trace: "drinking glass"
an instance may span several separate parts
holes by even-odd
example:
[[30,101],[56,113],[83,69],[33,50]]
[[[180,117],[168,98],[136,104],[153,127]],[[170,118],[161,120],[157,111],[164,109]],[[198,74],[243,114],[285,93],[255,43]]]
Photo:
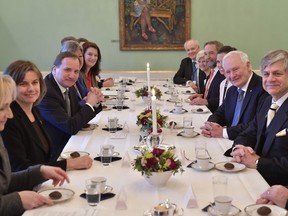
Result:
[[94,179],[87,179],[86,182],[86,199],[88,203],[88,205],[93,206],[97,206],[99,204],[101,197],[101,183],[94,181],[92,180]]

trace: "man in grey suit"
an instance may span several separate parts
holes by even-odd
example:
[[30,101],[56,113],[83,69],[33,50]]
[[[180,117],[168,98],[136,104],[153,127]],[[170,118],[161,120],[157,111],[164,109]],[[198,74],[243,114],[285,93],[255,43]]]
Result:
[[288,134],[287,130],[288,126],[288,52],[284,50],[276,50],[270,52],[263,57],[261,61],[261,71],[263,78],[263,87],[270,95],[265,100],[262,106],[256,115],[253,121],[246,130],[241,133],[235,140],[231,155],[232,155],[234,160],[243,164],[250,168],[257,169],[260,173],[270,185],[278,184],[287,185],[288,183]]
[[[105,100],[101,92],[98,88],[91,88],[87,95],[84,106],[79,105],[76,90],[74,86],[79,76],[80,68],[80,63],[77,55],[69,52],[64,52],[57,55],[53,65],[52,72],[45,77],[45,81],[47,88],[47,92],[40,104],[38,106],[40,112],[44,121],[44,126],[52,141],[52,151],[51,160],[56,160],[60,154],[70,137],[75,134],[81,129],[103,109],[100,103]],[[66,91],[68,91],[67,99],[65,100]]]
[[[232,51],[225,55],[223,59],[223,66],[227,74],[226,77],[233,85],[228,89],[226,97],[223,103],[208,119],[204,126],[201,127],[203,135],[207,137],[228,138],[233,140],[247,127],[249,122],[252,121],[259,107],[263,102],[263,101],[268,95],[262,87],[262,78],[252,71],[250,62],[247,54],[241,51]],[[240,89],[244,91],[242,106],[240,108],[240,112],[237,120],[233,119],[236,114],[237,115],[236,109],[237,99],[239,94],[238,92]]]

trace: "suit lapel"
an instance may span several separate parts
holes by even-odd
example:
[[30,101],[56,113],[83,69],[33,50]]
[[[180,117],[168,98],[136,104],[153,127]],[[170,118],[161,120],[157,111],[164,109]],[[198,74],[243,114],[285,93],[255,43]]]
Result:
[[[276,114],[272,121],[266,130],[266,138],[263,148],[261,156],[265,156],[264,157],[268,154],[269,150],[274,142],[276,135],[279,131],[283,129],[282,127],[288,119],[287,109],[288,103],[288,99],[286,99],[286,100],[281,106],[276,113]],[[266,125],[266,120],[265,123]]]

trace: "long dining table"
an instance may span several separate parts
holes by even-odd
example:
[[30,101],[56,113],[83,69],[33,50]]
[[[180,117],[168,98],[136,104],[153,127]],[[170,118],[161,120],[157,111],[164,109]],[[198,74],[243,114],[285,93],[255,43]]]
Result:
[[[183,129],[162,128],[162,144],[175,146],[175,153],[182,162],[184,173],[177,173],[171,177],[164,187],[151,186],[138,171],[134,170],[131,163],[141,153],[133,148],[140,145],[139,136],[140,127],[136,125],[137,115],[144,110],[147,106],[141,97],[136,98],[134,92],[146,84],[145,80],[138,79],[134,84],[126,87],[130,91],[125,93],[128,99],[123,103],[130,108],[120,111],[108,108],[113,104],[113,100],[107,102],[108,109],[99,113],[89,124],[97,124],[96,129],[79,131],[76,135],[72,136],[65,147],[63,153],[71,151],[81,151],[88,152],[92,158],[97,157],[100,151],[100,146],[104,144],[110,144],[115,146],[115,151],[120,153],[122,160],[113,162],[108,166],[103,166],[101,162],[94,160],[93,165],[90,169],[82,170],[71,170],[67,172],[71,182],[61,186],[75,192],[74,196],[69,200],[57,203],[52,206],[45,206],[24,212],[25,216],[38,215],[58,215],[125,216],[143,215],[145,211],[168,199],[184,210],[184,215],[208,215],[201,209],[213,201],[212,176],[225,175],[228,179],[228,191],[233,199],[232,204],[241,210],[240,215],[245,215],[244,208],[249,205],[254,204],[256,200],[269,186],[257,170],[248,168],[242,169],[237,172],[227,172],[215,168],[207,171],[203,171],[187,167],[195,158],[194,148],[196,142],[206,142],[212,163],[227,162],[232,159],[223,155],[226,150],[231,147],[232,141],[219,138],[207,138],[202,135],[200,128],[211,114],[205,106],[191,106],[187,101],[187,90],[192,90],[184,86],[175,86],[183,103],[183,107],[186,111],[180,114],[171,112],[174,106],[169,100],[171,96],[167,94],[166,81],[151,81],[151,86],[155,86],[162,91],[162,99],[157,101],[157,107],[163,115],[168,115],[168,121],[175,121],[178,125],[182,124],[183,117],[192,116],[194,129],[199,135],[191,138],[176,135]],[[85,188],[85,179],[100,176],[107,178],[107,184],[113,188],[111,192],[116,194],[113,198],[101,201],[97,207],[89,206],[86,200],[80,197]],[[113,134],[103,130],[107,125],[109,116],[118,116],[119,124],[123,125],[123,130]],[[40,190],[52,187],[51,180],[41,185]],[[108,89],[103,89],[106,95],[119,87],[116,86]],[[206,112],[194,112],[199,107]]]

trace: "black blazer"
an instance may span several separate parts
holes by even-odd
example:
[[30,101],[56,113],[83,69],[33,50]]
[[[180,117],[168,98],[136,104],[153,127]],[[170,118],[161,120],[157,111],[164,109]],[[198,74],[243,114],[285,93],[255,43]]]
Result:
[[[174,76],[173,81],[176,85],[177,84],[185,85],[188,80],[193,80],[192,77],[192,62],[191,58],[187,57],[181,61],[180,67]],[[198,69],[197,74],[198,72],[198,79],[197,83],[198,89],[198,93],[203,94],[205,90],[204,85],[204,80],[206,79],[206,75],[202,70]]]
[[48,152],[45,151],[37,134],[32,124],[29,119],[25,113],[16,101],[11,103],[11,109],[13,113],[14,117],[6,122],[5,128],[2,132],[2,137],[10,159],[11,168],[13,172],[23,170],[33,165],[42,164],[47,164],[60,167],[66,171],[66,160],[62,161],[55,161],[48,163],[50,158],[51,142],[47,134],[44,129],[38,110],[34,107],[32,110],[35,119],[40,127],[41,131],[47,140],[50,147]]
[[[225,76],[221,74],[219,70],[216,73],[216,74],[212,80],[208,91],[207,98],[208,106],[207,106],[212,113],[213,113],[218,109],[219,105],[219,100],[220,86],[221,82],[225,79]],[[207,80],[209,79],[207,76]]]
[[257,168],[259,172],[270,185],[279,184],[284,185],[288,185],[288,133],[284,136],[277,137],[276,134],[284,129],[288,129],[288,100],[287,98],[277,111],[273,119],[267,129],[266,128],[267,114],[270,107],[272,101],[272,97],[270,96],[266,98],[263,104],[253,121],[245,131],[244,131],[235,139],[234,144],[243,144],[252,147],[260,157]]
[[235,108],[237,101],[238,94],[237,87],[233,86],[230,87],[227,92],[226,97],[221,106],[210,116],[209,115],[208,121],[217,123],[224,127],[225,125],[227,128],[227,132],[230,140],[234,140],[242,131],[248,127],[248,123],[253,120],[255,116],[257,111],[262,104],[265,99],[269,94],[263,89],[262,84],[262,78],[256,74],[254,72],[248,86],[246,94],[243,103],[241,111],[239,120],[239,124],[235,126],[231,126],[233,120]]
[[51,159],[53,160],[57,159],[70,137],[75,134],[80,130],[103,109],[101,105],[93,111],[90,106],[86,104],[82,107],[78,102],[77,93],[74,87],[69,87],[69,96],[71,108],[71,117],[67,114],[65,102],[61,91],[51,72],[45,78],[47,88],[47,92],[40,104],[38,106],[40,112],[44,122],[44,126],[47,132],[53,143]]

